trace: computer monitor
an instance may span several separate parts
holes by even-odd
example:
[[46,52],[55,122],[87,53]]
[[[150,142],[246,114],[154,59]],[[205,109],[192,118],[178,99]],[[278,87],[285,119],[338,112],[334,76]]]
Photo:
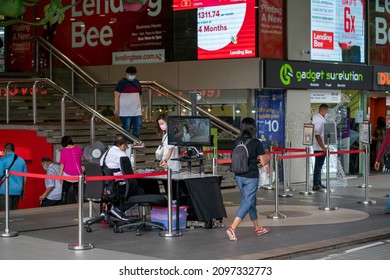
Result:
[[168,116],[168,144],[172,145],[181,146],[210,146],[211,144],[210,125],[210,121],[209,117],[197,116]]

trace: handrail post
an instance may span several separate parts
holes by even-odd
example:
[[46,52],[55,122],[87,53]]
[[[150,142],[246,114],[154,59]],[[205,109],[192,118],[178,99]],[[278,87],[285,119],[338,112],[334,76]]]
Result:
[[9,228],[9,169],[6,169],[5,172],[5,228],[4,232],[1,232],[0,235],[2,237],[14,237],[18,235],[18,232],[16,231],[10,231]]
[[74,70],[72,66],[71,71],[71,95],[74,96],[75,84]]
[[97,111],[98,109],[98,92],[96,84],[94,87],[94,110]]
[[93,114],[91,118],[90,125],[90,142],[92,146],[93,141],[94,143],[95,137],[95,114]]
[[153,89],[149,88],[148,95],[148,119],[151,123],[152,119],[152,103],[153,101],[152,90]]
[[36,39],[35,41],[35,58],[34,63],[35,61],[35,68],[37,74],[39,71],[39,43]]
[[36,124],[37,122],[37,107],[36,92],[37,86],[36,88],[38,81],[35,81],[33,85],[32,91],[33,109],[33,123]]
[[11,82],[8,82],[7,86],[6,87],[6,122],[8,125],[10,121],[9,117],[10,109],[10,98],[9,89]]
[[61,133],[62,137],[65,136],[65,112],[66,108],[64,107],[66,107],[65,102],[65,95],[64,95],[61,100]]
[[52,52],[50,49],[49,54],[49,76],[52,81],[53,79],[53,69],[52,56]]
[[92,249],[94,248],[93,244],[89,243],[83,243],[83,234],[84,226],[83,222],[84,218],[83,208],[84,200],[84,194],[83,196],[84,190],[83,186],[84,184],[84,175],[79,175],[78,182],[78,205],[79,209],[78,210],[78,243],[76,244],[70,244],[68,245],[68,249],[73,250],[87,250]]

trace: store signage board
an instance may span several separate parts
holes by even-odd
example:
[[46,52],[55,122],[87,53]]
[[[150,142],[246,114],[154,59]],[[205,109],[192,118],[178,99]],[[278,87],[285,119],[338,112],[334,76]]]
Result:
[[335,104],[339,104],[341,101],[341,91],[322,91],[324,92],[318,91],[312,91],[311,94],[311,103],[316,103]]
[[267,88],[280,88],[303,89],[338,89],[343,90],[347,89],[372,90],[372,67],[366,66],[343,64],[317,63],[302,62],[274,60],[264,60],[264,86]]
[[378,90],[389,91],[390,85],[390,67],[388,66],[374,66],[373,69],[374,80],[373,81],[373,88],[374,90]]

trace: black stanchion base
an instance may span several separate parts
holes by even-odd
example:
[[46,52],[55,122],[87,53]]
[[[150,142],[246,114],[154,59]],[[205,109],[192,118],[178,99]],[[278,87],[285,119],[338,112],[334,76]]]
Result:
[[77,251],[82,250],[89,250],[94,248],[93,244],[89,243],[90,244],[69,244],[68,247],[69,250],[73,250]]
[[390,194],[386,194],[385,197],[390,197]]
[[[358,185],[357,188],[365,188],[365,184],[361,184],[363,185]],[[372,185],[369,185],[369,188],[372,188]]]
[[275,190],[275,187],[263,187],[264,190]]
[[2,231],[4,232],[0,232],[0,236],[6,238],[10,237],[14,237],[18,236],[18,232],[16,231]]

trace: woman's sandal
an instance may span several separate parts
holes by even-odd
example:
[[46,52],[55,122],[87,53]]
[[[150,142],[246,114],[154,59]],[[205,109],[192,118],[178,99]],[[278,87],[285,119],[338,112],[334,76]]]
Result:
[[259,228],[261,229],[255,230],[255,234],[258,236],[268,233],[270,230],[270,228],[268,227],[261,227]]

